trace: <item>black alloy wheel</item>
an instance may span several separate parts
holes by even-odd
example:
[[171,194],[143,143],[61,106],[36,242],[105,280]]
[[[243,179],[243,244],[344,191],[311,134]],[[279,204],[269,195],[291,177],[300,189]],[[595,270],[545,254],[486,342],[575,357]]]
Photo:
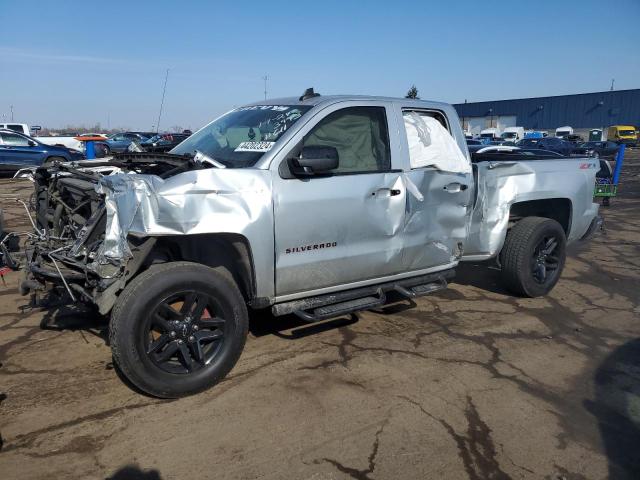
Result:
[[120,294],[111,314],[109,334],[114,361],[122,373],[137,387],[147,393],[161,398],[174,398],[199,392],[216,384],[230,371],[239,359],[245,343],[248,330],[248,316],[246,302],[230,273],[223,267],[212,268],[201,264],[180,261],[154,265],[134,278]]

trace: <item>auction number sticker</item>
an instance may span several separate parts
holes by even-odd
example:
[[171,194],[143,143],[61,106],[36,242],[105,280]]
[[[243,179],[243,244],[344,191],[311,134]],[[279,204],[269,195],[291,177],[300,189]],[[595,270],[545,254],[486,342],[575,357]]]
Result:
[[258,142],[252,141],[245,142],[241,142],[238,146],[234,151],[237,152],[266,152],[270,150],[273,146],[275,142],[263,141]]

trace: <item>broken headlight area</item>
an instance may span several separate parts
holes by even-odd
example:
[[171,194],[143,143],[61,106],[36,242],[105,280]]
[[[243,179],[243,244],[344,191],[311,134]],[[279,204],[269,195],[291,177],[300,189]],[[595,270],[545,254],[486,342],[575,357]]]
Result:
[[149,239],[131,239],[128,251],[131,255],[115,258],[102,254],[107,226],[107,209],[104,195],[100,186],[100,180],[104,175],[138,173],[156,175],[162,179],[189,170],[204,167],[188,158],[162,154],[125,154],[108,161],[78,164],[60,164],[38,168],[34,174],[35,191],[31,206],[35,213],[34,230],[25,243],[26,263],[24,267],[26,278],[21,287],[22,294],[32,293],[32,304],[40,305],[52,300],[57,303],[82,301],[96,304],[103,313],[111,308],[118,291],[124,287],[134,264],[136,271],[140,264],[138,257],[148,250]]

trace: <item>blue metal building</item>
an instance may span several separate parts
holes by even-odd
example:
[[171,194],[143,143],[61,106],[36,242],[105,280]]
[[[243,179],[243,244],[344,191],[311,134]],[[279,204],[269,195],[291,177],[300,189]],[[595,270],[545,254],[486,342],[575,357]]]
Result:
[[633,89],[569,95],[455,104],[456,109],[464,125],[470,120],[484,118],[487,126],[493,126],[494,118],[515,118],[515,125],[530,129],[554,129],[558,127],[567,125],[577,128],[586,128],[607,127],[613,125],[640,125],[640,89]]

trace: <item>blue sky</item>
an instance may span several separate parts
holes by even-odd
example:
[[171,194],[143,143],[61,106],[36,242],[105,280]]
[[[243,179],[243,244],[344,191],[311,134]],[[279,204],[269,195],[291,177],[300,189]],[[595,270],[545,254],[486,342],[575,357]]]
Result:
[[147,129],[156,123],[166,67],[170,69],[161,129],[177,125],[194,129],[228,109],[264,97],[262,76],[267,75],[269,97],[299,95],[310,85],[323,94],[351,93],[402,96],[414,82],[423,98],[455,102],[552,95],[607,90],[613,77],[616,89],[640,88],[640,0],[592,1],[404,1],[252,1],[110,1],[105,3],[33,1],[0,0],[0,119],[13,104],[15,120],[52,127],[99,123],[105,126]]

